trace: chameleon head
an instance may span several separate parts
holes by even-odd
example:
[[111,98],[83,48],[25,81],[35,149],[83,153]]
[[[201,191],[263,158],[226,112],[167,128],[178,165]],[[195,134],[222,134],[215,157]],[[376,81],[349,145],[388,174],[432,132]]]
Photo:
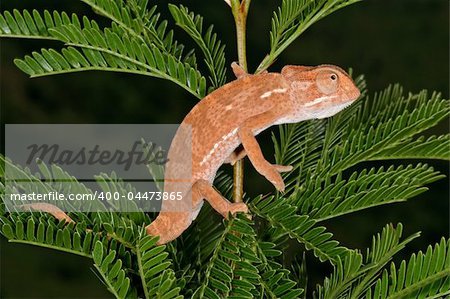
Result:
[[282,74],[290,83],[290,92],[295,101],[297,108],[301,113],[309,118],[326,118],[334,115],[353,103],[360,95],[360,92],[350,77],[345,71],[338,67],[330,65],[322,65],[317,67],[289,66],[282,70]]

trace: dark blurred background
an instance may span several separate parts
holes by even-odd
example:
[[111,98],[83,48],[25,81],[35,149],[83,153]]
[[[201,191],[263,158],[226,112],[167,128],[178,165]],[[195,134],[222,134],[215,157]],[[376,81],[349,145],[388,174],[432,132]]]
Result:
[[[315,25],[285,51],[270,70],[279,71],[284,64],[315,65],[329,62],[347,68],[352,67],[357,74],[365,73],[370,94],[384,88],[391,83],[400,82],[407,91],[417,92],[424,89],[441,91],[447,99],[449,82],[448,0],[366,0],[361,3],[346,8],[326,18]],[[179,123],[198,100],[176,85],[159,79],[114,73],[94,72],[30,79],[13,65],[12,60],[39,48],[58,47],[58,43],[43,41],[1,39],[1,112],[2,124],[11,123]],[[1,298],[112,298],[92,271],[90,261],[80,257],[28,245],[10,244],[1,237]],[[398,258],[405,258],[415,251],[426,249],[426,245],[438,242],[441,236],[448,236],[449,197],[448,178],[430,185],[430,191],[405,203],[381,207],[338,218],[325,224],[345,246],[363,248],[370,245],[371,235],[379,231],[388,222],[403,222],[406,235],[422,230],[420,239],[413,241]],[[250,71],[254,70],[268,50],[271,13],[281,1],[259,1],[253,0],[248,21],[248,54]],[[226,45],[227,62],[237,60],[232,15],[223,0],[195,1],[176,1],[203,15],[207,24],[214,22],[216,30]],[[61,10],[94,16],[88,7],[76,0],[66,1],[32,0],[10,1],[1,0],[1,11],[16,8]],[[247,161],[246,166],[246,185],[249,190],[254,186],[262,186],[254,193],[269,192],[272,187],[257,176]],[[311,286],[329,270],[326,265],[313,263],[308,260],[308,267],[312,274],[310,282]],[[449,163],[429,161],[435,168],[448,176]],[[183,32],[176,27],[175,36],[191,48],[192,44]],[[448,120],[428,133],[441,134],[448,132]],[[173,22],[167,14],[167,1],[149,1],[159,5],[164,17]],[[258,139],[270,145],[270,132],[265,132]],[[272,149],[266,148],[266,156],[270,159]]]

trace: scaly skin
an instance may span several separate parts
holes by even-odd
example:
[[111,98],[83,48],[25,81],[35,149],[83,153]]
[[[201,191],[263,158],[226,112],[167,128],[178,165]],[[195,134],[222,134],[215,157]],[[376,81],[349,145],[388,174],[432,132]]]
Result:
[[[247,75],[234,63],[233,68],[238,79],[227,84],[213,92],[198,103],[183,120],[169,150],[164,187],[164,192],[181,192],[185,195],[182,201],[164,201],[159,216],[146,229],[148,234],[160,236],[159,244],[164,244],[176,238],[189,226],[199,213],[204,200],[208,201],[215,210],[225,217],[232,213],[249,211],[244,203],[231,203],[223,197],[211,186],[219,166],[225,163],[233,163],[247,155],[257,171],[264,176],[280,191],[284,191],[284,183],[279,172],[290,171],[292,166],[273,165],[266,161],[255,138],[258,133],[275,124],[293,123],[316,118],[324,118],[334,115],[355,101],[361,94],[349,76],[340,68],[329,65],[315,67],[293,66],[285,66],[281,73],[264,73],[256,75]],[[244,150],[238,153],[233,152],[242,143]],[[190,146],[192,154],[187,150],[185,146]]]
[[[160,237],[158,244],[164,244],[176,238],[189,226],[199,213],[204,200],[208,201],[215,210],[225,217],[236,212],[249,212],[245,203],[231,203],[223,197],[213,188],[212,183],[219,167],[225,163],[234,163],[247,155],[255,169],[275,186],[276,190],[283,191],[285,187],[280,172],[290,171],[292,166],[274,165],[265,160],[255,136],[274,124],[294,123],[312,119],[324,118],[332,116],[351,104],[359,97],[360,92],[346,72],[338,67],[330,65],[323,65],[315,67],[297,66],[285,66],[280,73],[263,73],[256,75],[246,74],[235,62],[232,67],[237,79],[216,90],[198,103],[184,119],[176,134],[169,150],[165,174],[164,192],[181,192],[184,200],[178,201],[167,200],[163,202],[160,214],[146,229],[148,234]],[[48,212],[60,220],[74,221],[58,208],[49,204],[28,204],[24,208]],[[241,143],[244,149],[239,152],[234,152]]]

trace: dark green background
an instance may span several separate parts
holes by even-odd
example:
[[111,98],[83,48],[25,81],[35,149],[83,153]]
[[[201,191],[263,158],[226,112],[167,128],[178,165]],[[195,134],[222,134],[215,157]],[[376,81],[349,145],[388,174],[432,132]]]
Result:
[[[285,64],[315,65],[325,63],[337,64],[345,68],[352,67],[357,74],[362,73],[366,75],[370,93],[384,88],[391,83],[400,82],[407,91],[416,92],[425,89],[441,91],[446,98],[449,94],[448,83],[449,50],[448,45],[448,0],[367,0],[336,13],[315,25],[285,51],[270,70],[277,71]],[[184,90],[169,82],[153,78],[131,75],[94,72],[30,79],[12,64],[13,57],[21,57],[31,51],[45,47],[59,47],[55,42],[1,39],[1,110],[2,124],[9,123],[179,123],[197,101]],[[1,282],[0,297],[5,298],[109,298],[110,296],[91,270],[90,260],[46,249],[16,244],[9,244],[1,237]],[[325,224],[345,246],[361,248],[369,246],[372,234],[379,232],[385,223],[401,221],[405,226],[405,235],[422,230],[422,238],[411,243],[404,252],[402,258],[439,240],[441,236],[448,236],[448,218],[449,204],[448,179],[430,185],[431,191],[406,203],[386,206],[338,218]],[[254,70],[268,50],[270,19],[273,10],[280,1],[253,1],[248,22],[248,54],[250,71]],[[176,1],[203,15],[207,24],[214,22],[217,31],[227,45],[226,51],[228,63],[236,59],[234,40],[234,24],[229,9],[222,0],[198,0],[194,1]],[[1,10],[29,8],[64,10],[92,16],[90,10],[79,1],[22,1],[1,1]],[[256,175],[254,169],[246,165],[246,187],[252,194],[272,190],[270,185]],[[313,263],[309,258],[308,265],[312,275],[312,284],[328,270],[327,265]],[[436,169],[448,175],[448,163],[429,161]],[[444,123],[429,133],[436,134],[448,133],[448,123]],[[176,29],[176,37],[189,46],[193,46],[181,30]],[[167,18],[167,1],[156,1]],[[263,143],[270,140],[267,132],[258,137]],[[271,151],[267,148],[265,156],[271,158]]]

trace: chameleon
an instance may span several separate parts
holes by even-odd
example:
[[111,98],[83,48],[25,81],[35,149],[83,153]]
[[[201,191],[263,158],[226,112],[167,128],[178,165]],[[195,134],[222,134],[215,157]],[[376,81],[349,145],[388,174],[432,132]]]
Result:
[[[248,213],[248,208],[244,202],[232,203],[225,198],[212,186],[217,170],[225,163],[232,164],[247,156],[254,168],[280,191],[284,191],[285,186],[280,173],[292,170],[292,166],[272,164],[265,159],[255,136],[273,125],[293,123],[314,119],[321,119],[333,116],[347,107],[359,98],[360,91],[347,73],[339,67],[332,65],[306,66],[287,65],[278,73],[268,71],[258,74],[247,74],[236,62],[231,65],[236,79],[212,92],[196,104],[183,120],[174,137],[168,152],[168,161],[165,166],[164,192],[181,192],[186,200],[181,201],[167,200],[162,202],[161,210],[157,218],[145,228],[147,234],[160,237],[156,244],[165,244],[177,238],[189,227],[200,211],[205,200],[223,217],[240,212]],[[60,220],[73,221],[58,208],[47,203],[26,205],[28,208],[48,212]],[[186,156],[186,146],[191,148],[191,157]]]
[[[190,181],[186,183],[184,193],[190,195],[182,208],[173,206],[181,204],[175,201],[163,201],[159,216],[145,229],[148,234],[160,237],[158,244],[164,244],[176,238],[186,230],[198,214],[205,200],[223,217],[240,212],[248,213],[248,209],[245,203],[231,203],[212,186],[217,170],[225,163],[233,164],[238,160],[247,156],[256,170],[275,186],[278,191],[284,191],[285,186],[280,173],[292,170],[292,166],[276,165],[272,164],[265,159],[255,136],[272,125],[301,122],[306,120],[326,118],[332,116],[350,105],[360,96],[360,92],[348,74],[339,67],[331,65],[322,65],[314,67],[287,65],[278,73],[247,74],[238,64],[233,62],[232,67],[237,79],[212,92],[195,105],[182,122],[173,140],[169,150],[164,183],[164,192],[180,191],[180,184],[176,183],[176,174],[183,165],[187,133],[183,133],[183,128],[189,127],[192,153],[190,169],[192,175]],[[235,151],[241,144],[243,149]]]

